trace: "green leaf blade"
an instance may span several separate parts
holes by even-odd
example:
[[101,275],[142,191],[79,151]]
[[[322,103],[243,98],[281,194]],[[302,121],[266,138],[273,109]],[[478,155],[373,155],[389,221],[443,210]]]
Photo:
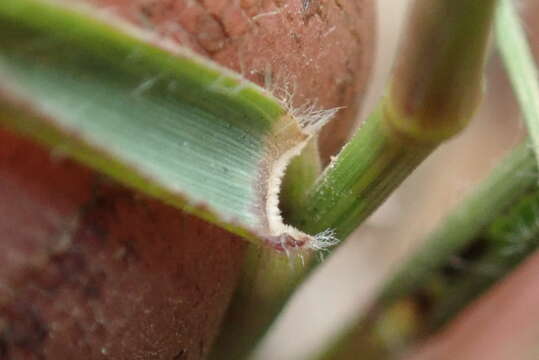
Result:
[[[300,150],[311,136],[286,111],[282,103],[264,90],[233,73],[195,55],[189,51],[150,37],[116,20],[102,17],[90,8],[69,7],[60,2],[37,0],[5,0],[0,6],[0,124],[24,133],[60,150],[130,186],[192,212],[250,239],[267,236],[280,236],[279,229],[271,229],[266,201],[270,191],[278,194],[278,189],[272,189],[268,179],[281,174],[273,168],[292,149]],[[285,137],[280,132],[283,127],[287,129]]]

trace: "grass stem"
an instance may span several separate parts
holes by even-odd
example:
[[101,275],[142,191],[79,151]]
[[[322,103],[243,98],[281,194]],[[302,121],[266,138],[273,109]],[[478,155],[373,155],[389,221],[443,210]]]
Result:
[[444,140],[458,132],[470,120],[478,106],[483,85],[483,71],[488,40],[497,0],[488,0],[479,2],[463,0],[417,0],[413,5],[387,94],[378,108],[325,171],[307,195],[304,205],[288,218],[292,223],[308,233],[315,234],[328,229],[334,230],[338,238],[344,239],[361,224],[417,166]]

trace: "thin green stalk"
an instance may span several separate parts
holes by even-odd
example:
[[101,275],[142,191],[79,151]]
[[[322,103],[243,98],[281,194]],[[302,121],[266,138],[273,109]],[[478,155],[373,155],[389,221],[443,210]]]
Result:
[[345,147],[334,162],[332,162],[307,196],[302,208],[293,214],[289,219],[294,225],[308,233],[315,234],[328,229],[334,230],[336,236],[340,239],[344,239],[369,215],[382,203],[385,199],[435,148],[435,144],[416,143],[395,135],[386,123],[383,107],[381,107],[367,119],[360,130]]
[[314,234],[329,229],[334,230],[338,238],[344,239],[387,198],[390,193],[444,140],[460,131],[471,118],[479,104],[482,86],[483,71],[489,34],[494,15],[496,0],[478,2],[465,0],[418,0],[414,4],[386,98],[379,107],[322,175],[313,188],[309,192],[304,206],[288,218],[292,223],[308,233]]
[[510,270],[537,247],[535,239],[539,233],[537,223],[539,192],[537,185],[537,166],[533,152],[527,142],[511,153],[473,193],[446,218],[441,226],[428,237],[421,249],[398,270],[366,312],[351,323],[316,360],[355,359],[361,348],[366,359],[384,360],[408,345],[442,326],[462,308]]
[[519,103],[526,122],[534,149],[536,154],[539,154],[539,75],[529,46],[527,41],[525,32],[522,26],[517,12],[511,0],[502,0],[497,15],[496,28],[497,44],[504,63]]

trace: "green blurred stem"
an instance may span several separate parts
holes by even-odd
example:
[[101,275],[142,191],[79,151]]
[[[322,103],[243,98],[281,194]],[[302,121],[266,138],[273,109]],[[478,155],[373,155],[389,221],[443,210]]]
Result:
[[429,275],[430,270],[448,261],[461,250],[469,246],[479,235],[488,224],[493,222],[510,206],[524,194],[534,185],[537,175],[537,170],[533,154],[527,141],[516,149],[494,170],[490,176],[477,186],[474,192],[469,196],[452,212],[445,218],[443,224],[427,238],[422,247],[396,274],[394,278],[388,283],[380,297],[382,302],[387,302],[406,295],[423,283]]
[[303,262],[310,260],[297,258],[290,259],[285,254],[276,252],[270,248],[251,245],[246,258],[239,287],[229,307],[220,333],[210,355],[210,360],[246,359],[258,341],[267,331],[286,303],[289,297],[303,280],[305,268]]
[[529,46],[527,41],[525,32],[522,26],[518,15],[511,1],[507,0],[502,0],[497,15],[496,29],[497,43],[516,95],[519,102],[527,125],[534,149],[536,154],[539,154],[539,75]]
[[398,270],[366,312],[351,323],[317,359],[322,360],[337,359],[342,360],[355,359],[361,348],[367,359],[384,360],[405,346],[442,326],[467,304],[478,296],[493,283],[503,276],[536,247],[534,239],[539,233],[536,222],[539,206],[539,191],[536,185],[537,168],[533,152],[527,142],[515,150],[444,220],[443,224],[426,239],[423,246]]

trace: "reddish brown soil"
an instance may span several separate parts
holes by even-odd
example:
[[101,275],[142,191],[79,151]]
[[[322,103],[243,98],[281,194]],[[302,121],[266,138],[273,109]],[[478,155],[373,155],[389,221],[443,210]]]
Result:
[[58,159],[48,150],[0,130],[0,353],[0,359],[200,359],[206,354],[235,286],[245,243],[227,232],[182,212],[109,183],[106,179],[68,160]]

